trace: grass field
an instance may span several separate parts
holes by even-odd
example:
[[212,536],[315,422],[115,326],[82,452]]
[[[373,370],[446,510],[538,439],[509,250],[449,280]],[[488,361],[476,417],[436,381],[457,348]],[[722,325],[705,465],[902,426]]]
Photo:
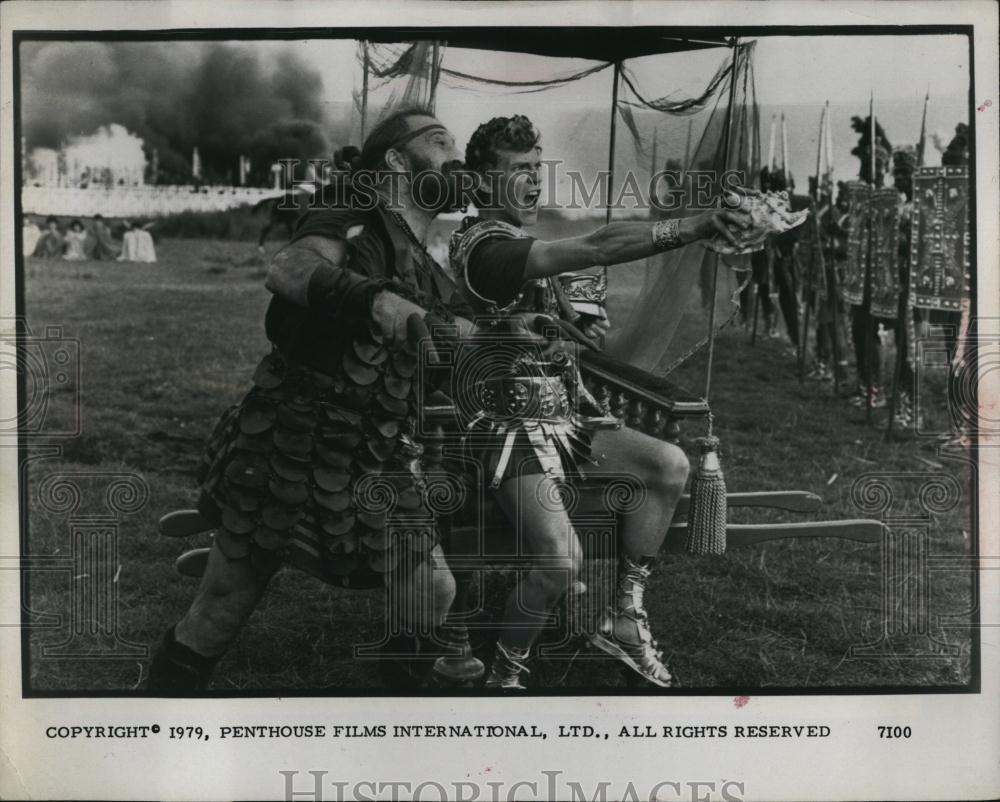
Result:
[[[202,444],[224,408],[242,396],[257,360],[267,347],[261,319],[269,297],[262,284],[263,269],[251,242],[161,240],[158,265],[27,261],[25,273],[27,318],[36,337],[52,325],[80,343],[82,431],[56,454],[38,456],[29,464],[30,555],[64,555],[70,547],[70,520],[38,503],[40,484],[53,473],[136,474],[149,486],[148,503],[119,521],[117,586],[119,636],[132,643],[153,644],[186,609],[196,584],[174,572],[173,559],[191,545],[158,537],[155,520],[166,511],[191,505],[195,498],[194,476]],[[879,548],[825,538],[812,542],[792,540],[730,551],[723,558],[670,557],[655,575],[647,600],[657,637],[687,686],[751,688],[958,685],[970,682],[970,636],[967,627],[940,628],[938,615],[965,615],[972,605],[972,577],[962,572],[932,573],[929,594],[934,638],[958,647],[958,657],[848,658],[850,645],[876,641],[883,624]],[[729,491],[795,489],[817,492],[824,500],[823,518],[863,518],[850,499],[852,481],[870,472],[950,473],[968,490],[970,470],[963,462],[938,456],[925,439],[887,443],[823,385],[801,387],[785,347],[764,337],[752,348],[744,331],[730,328],[717,343],[713,406]],[[264,689],[375,689],[379,683],[372,663],[351,659],[350,645],[378,640],[382,599],[380,593],[339,591],[293,570],[281,571],[235,647],[222,660],[214,687],[221,691]],[[127,691],[141,687],[146,665],[140,655],[111,660],[45,657],[41,648],[67,638],[65,626],[33,632],[30,688],[35,691]],[[533,679],[566,687],[622,685],[620,672],[583,656],[572,663],[543,660]],[[970,553],[974,536],[967,493],[956,508],[931,520],[931,553],[956,556]],[[64,614],[70,609],[70,586],[63,574],[43,572],[31,575],[31,615]],[[75,394],[70,387],[49,397],[51,419],[69,418]],[[680,383],[697,387],[704,367],[697,357],[678,371]],[[76,515],[105,512],[102,493],[88,490]],[[509,578],[499,574],[489,579],[487,598],[498,603]],[[769,520],[764,513],[739,517],[747,522]]]

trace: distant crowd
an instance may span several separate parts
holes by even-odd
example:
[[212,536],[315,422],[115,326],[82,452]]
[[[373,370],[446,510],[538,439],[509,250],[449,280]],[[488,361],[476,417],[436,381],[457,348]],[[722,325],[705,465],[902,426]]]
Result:
[[79,219],[73,219],[64,231],[57,217],[49,215],[45,220],[43,229],[38,220],[26,215],[22,227],[22,247],[24,255],[47,259],[61,259],[73,261],[96,260],[148,263],[156,262],[155,246],[150,230],[152,223],[142,226],[127,219],[123,220],[120,245],[116,240],[111,228],[101,215],[97,214],[92,219],[89,226]]

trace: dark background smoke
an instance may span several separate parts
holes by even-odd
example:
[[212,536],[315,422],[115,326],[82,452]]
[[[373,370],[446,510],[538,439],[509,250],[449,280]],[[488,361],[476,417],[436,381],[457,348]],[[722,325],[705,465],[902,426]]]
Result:
[[322,76],[289,50],[263,52],[249,44],[207,43],[129,43],[49,42],[22,44],[22,122],[28,150],[37,147],[58,148],[73,137],[93,134],[101,126],[117,122],[144,139],[147,161],[157,149],[159,164],[158,183],[182,183],[191,179],[192,150],[197,145],[202,161],[202,180],[208,183],[237,183],[239,155],[249,156],[252,166],[249,184],[269,184],[269,168],[277,158],[331,158],[334,143],[347,128],[347,120],[330,121],[324,116]]

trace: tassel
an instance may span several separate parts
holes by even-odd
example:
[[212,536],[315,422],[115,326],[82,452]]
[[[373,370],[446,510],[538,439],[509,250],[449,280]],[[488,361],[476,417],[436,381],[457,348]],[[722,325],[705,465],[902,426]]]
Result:
[[697,440],[702,451],[699,464],[691,485],[687,548],[690,553],[701,555],[710,554],[721,555],[726,551],[727,491],[718,453],[719,439],[711,435],[711,423],[708,436]]

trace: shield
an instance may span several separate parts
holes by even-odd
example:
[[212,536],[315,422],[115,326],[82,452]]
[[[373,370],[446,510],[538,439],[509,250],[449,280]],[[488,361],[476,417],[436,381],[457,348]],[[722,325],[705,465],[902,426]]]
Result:
[[969,296],[969,237],[968,176],[966,167],[921,167],[914,176],[914,202],[911,220],[911,305],[918,308],[960,311],[962,298]]
[[847,189],[849,207],[848,214],[847,258],[844,277],[840,287],[842,300],[855,306],[863,304],[864,279],[868,256],[868,223],[871,192],[864,182],[848,182]]
[[871,199],[870,216],[874,240],[872,244],[873,260],[871,279],[871,314],[876,317],[894,319],[898,316],[899,297],[901,292],[899,254],[900,196],[896,189],[875,190]]
[[899,195],[894,189],[871,190],[863,182],[852,182],[848,185],[849,209],[848,257],[841,295],[846,302],[855,305],[864,305],[865,272],[871,257],[871,315],[893,319],[897,316],[900,287],[898,263],[899,225]]

